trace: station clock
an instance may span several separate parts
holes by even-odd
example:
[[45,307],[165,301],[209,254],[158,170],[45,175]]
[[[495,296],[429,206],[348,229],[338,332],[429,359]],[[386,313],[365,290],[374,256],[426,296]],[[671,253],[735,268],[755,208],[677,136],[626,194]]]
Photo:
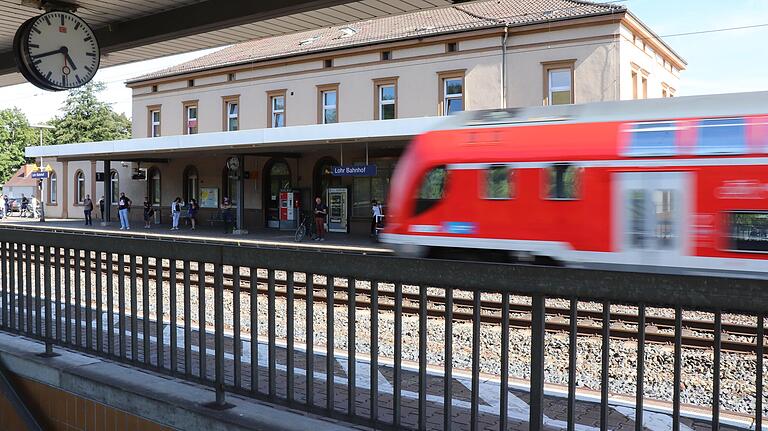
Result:
[[76,15],[65,11],[51,11],[28,20],[18,29],[15,36],[13,49],[18,69],[29,82],[43,89],[54,91],[68,90],[79,87],[89,82],[97,72],[100,62],[100,51],[94,32],[86,22]]

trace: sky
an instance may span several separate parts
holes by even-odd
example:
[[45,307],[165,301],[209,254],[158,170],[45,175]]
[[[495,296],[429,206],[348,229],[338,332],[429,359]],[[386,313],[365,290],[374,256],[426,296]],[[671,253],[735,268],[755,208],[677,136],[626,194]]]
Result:
[[[676,96],[719,93],[768,90],[768,80],[765,72],[768,68],[765,42],[768,38],[768,0],[603,0],[611,3],[626,6],[636,16],[660,36],[680,55],[688,62],[688,69],[682,72],[680,84]],[[190,60],[214,50],[205,50],[126,65],[100,69],[94,79],[107,83],[107,89],[100,98],[111,104],[116,111],[131,116],[131,91],[125,87],[124,80]],[[0,109],[17,106],[26,114],[31,123],[40,123],[59,115],[66,93],[53,93],[38,89],[29,83],[15,86],[0,88]],[[749,26],[757,27],[725,31],[716,30]]]

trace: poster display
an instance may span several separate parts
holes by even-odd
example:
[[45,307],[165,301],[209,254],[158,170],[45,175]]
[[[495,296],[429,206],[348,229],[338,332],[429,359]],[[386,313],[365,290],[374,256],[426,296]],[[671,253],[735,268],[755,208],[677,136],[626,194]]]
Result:
[[219,208],[218,188],[212,187],[208,188],[204,187],[200,189],[200,208]]

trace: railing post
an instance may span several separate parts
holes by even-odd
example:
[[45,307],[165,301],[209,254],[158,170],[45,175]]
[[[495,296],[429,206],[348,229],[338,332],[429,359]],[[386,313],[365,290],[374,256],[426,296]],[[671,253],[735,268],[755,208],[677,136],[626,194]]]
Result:
[[215,352],[215,385],[216,399],[214,402],[204,405],[210,409],[223,410],[234,407],[234,405],[226,402],[224,387],[225,383],[224,378],[224,314],[223,273],[223,266],[220,262],[215,264],[214,275],[214,300]]
[[530,406],[529,429],[532,431],[539,431],[543,429],[544,381],[544,352],[545,330],[545,299],[543,295],[536,295],[532,297],[531,333],[530,394]]
[[[48,358],[58,356],[60,354],[53,352],[52,319],[51,294],[51,261],[50,247],[46,245],[44,249],[43,257],[44,259],[43,272],[44,288],[45,332],[45,352],[38,354],[38,356]],[[57,312],[57,319],[58,317],[58,310]]]

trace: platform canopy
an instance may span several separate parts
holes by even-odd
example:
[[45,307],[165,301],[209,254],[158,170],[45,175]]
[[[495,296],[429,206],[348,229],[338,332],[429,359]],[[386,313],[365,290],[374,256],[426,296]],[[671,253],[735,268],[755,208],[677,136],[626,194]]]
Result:
[[451,122],[444,117],[422,117],[382,121],[377,120],[317,125],[291,126],[280,128],[250,129],[246,130],[157,137],[30,147],[26,147],[26,158],[55,158],[60,161],[95,160],[130,161],[152,160],[210,156],[217,155],[251,154],[256,155],[274,151],[300,152],[330,145],[371,143],[384,145],[391,144],[401,147],[415,136],[430,130],[442,127]]
[[23,77],[17,72],[12,49],[14,34],[24,21],[43,12],[39,6],[47,4],[64,4],[77,6],[76,14],[86,20],[95,31],[102,50],[102,67],[111,66],[225,45],[258,38],[308,30],[350,22],[461,3],[466,0],[219,0],[69,0],[63,1],[41,0],[0,0],[0,85],[10,85],[24,82]]

